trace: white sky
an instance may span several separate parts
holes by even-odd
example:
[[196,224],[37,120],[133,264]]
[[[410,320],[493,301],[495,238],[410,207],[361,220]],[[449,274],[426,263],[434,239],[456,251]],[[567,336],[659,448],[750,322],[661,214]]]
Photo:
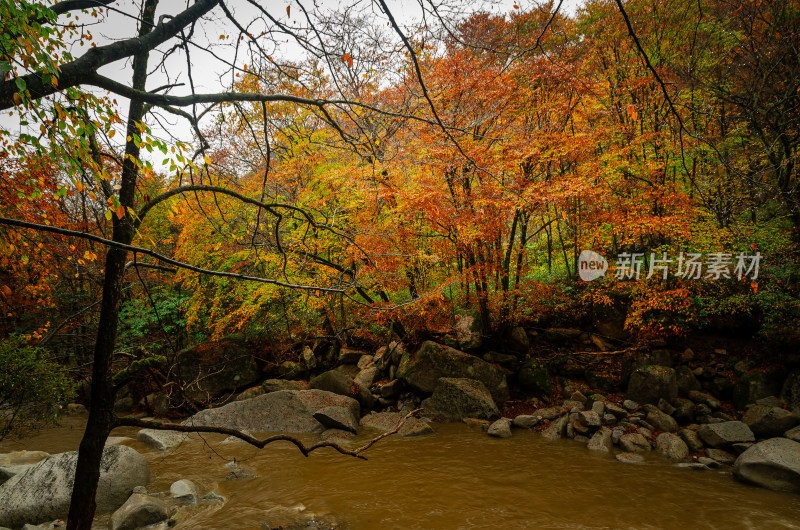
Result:
[[[239,31],[225,19],[220,8],[215,8],[202,24],[198,25],[196,36],[192,40],[200,45],[190,51],[192,58],[192,74],[196,92],[218,92],[224,90],[232,80],[231,76],[221,77],[228,67],[209,53],[211,51],[227,61],[233,61],[231,46],[224,46],[229,41],[219,42],[219,34],[237,35]],[[140,0],[120,0],[111,5],[112,9],[98,22],[87,16],[80,17],[85,21],[97,45],[135,36],[137,32],[136,20],[129,15],[138,15]],[[151,89],[164,84],[178,82],[185,83],[184,87],[175,87],[170,93],[176,95],[189,94],[186,57],[183,53],[175,53],[165,64],[164,68],[151,74],[147,86]],[[388,0],[388,4],[398,22],[405,29],[421,19],[421,12],[419,1],[397,0]],[[302,12],[297,1],[277,0],[262,0],[258,3],[283,23],[288,21],[286,8],[291,5],[291,21],[301,21]],[[125,84],[130,84],[131,68],[130,59],[107,65],[99,73]],[[537,4],[530,0],[495,0],[483,4],[486,11],[498,13],[507,13],[514,10],[513,5],[517,3],[523,11],[531,8]],[[185,120],[161,113],[168,122],[164,125],[172,134],[187,142],[192,140],[191,129]],[[241,21],[251,20],[258,10],[244,1],[230,2],[231,9]],[[156,17],[173,14],[185,8],[186,2],[174,0],[162,0]],[[0,116],[0,128],[16,132],[24,132],[16,115],[3,112]],[[296,58],[300,51],[299,45],[283,40],[281,50],[274,50],[276,57]],[[385,19],[374,4],[368,0],[351,0],[347,5],[356,4],[359,14],[374,12],[381,20]],[[301,3],[311,11],[312,4],[323,10],[332,10],[340,7],[340,2],[329,0],[305,0]],[[572,15],[584,0],[564,0],[561,10]],[[120,113],[125,113],[128,104],[118,97]],[[154,65],[161,59],[155,52],[150,59],[150,65]],[[72,50],[73,56],[80,56],[84,51],[79,46]],[[246,61],[240,58],[235,62],[240,68]],[[154,133],[158,134],[158,125],[151,123]],[[469,6],[473,9],[479,6],[477,2]],[[116,139],[123,140],[125,135],[118,135]]]

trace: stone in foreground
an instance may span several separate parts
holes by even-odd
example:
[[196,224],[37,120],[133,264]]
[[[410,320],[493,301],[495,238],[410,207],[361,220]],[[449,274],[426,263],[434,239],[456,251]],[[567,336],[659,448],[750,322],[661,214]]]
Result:
[[439,379],[432,396],[424,400],[421,405],[424,410],[423,415],[440,419],[456,421],[468,418],[488,419],[492,420],[500,417],[500,413],[487,388],[479,381],[461,378],[443,378]]
[[800,443],[784,438],[773,438],[756,444],[739,456],[734,465],[734,475],[743,480],[773,490],[796,492],[800,492]]
[[168,516],[165,503],[160,499],[146,495],[138,494],[133,494],[129,498],[119,509],[112,514],[110,524],[110,530],[134,530],[166,520]]
[[[74,472],[77,462],[77,451],[53,455],[32,466],[25,472],[13,477],[0,487],[0,526],[17,528],[26,523],[36,524],[67,517],[74,480]],[[144,457],[133,449],[126,446],[111,446],[104,449],[101,465],[101,474],[96,497],[98,512],[113,511],[126,501],[134,487],[146,485],[150,479],[150,469]]]

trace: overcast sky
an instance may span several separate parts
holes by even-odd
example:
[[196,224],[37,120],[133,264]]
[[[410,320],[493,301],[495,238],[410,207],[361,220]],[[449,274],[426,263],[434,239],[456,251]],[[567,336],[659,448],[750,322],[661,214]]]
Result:
[[[223,15],[220,9],[216,7],[198,28],[191,41],[196,44],[190,51],[192,66],[192,78],[196,92],[217,92],[227,89],[233,80],[232,74],[225,62],[235,62],[239,68],[247,61],[242,57],[234,57],[229,41],[219,41],[219,35],[237,35],[238,31]],[[136,0],[118,0],[98,19],[86,16],[80,18],[93,35],[97,46],[117,40],[134,37],[138,31],[136,19],[140,2]],[[185,86],[173,88],[170,93],[177,95],[189,93],[186,58],[185,53],[175,53],[158,70],[151,73],[147,85],[150,89],[170,83],[182,82]],[[378,7],[369,0],[352,0],[346,4],[328,0],[308,1],[301,3],[309,11],[315,7],[326,12],[344,6],[355,6],[355,13],[370,16],[375,15],[377,20],[386,20]],[[301,6],[297,1],[277,0],[262,1],[258,3],[283,23],[300,24],[304,22]],[[388,4],[401,28],[409,28],[422,19],[422,11],[418,1],[388,0]],[[149,123],[157,135],[162,127],[182,140],[192,141],[192,131],[185,120],[161,113],[159,123]],[[264,44],[268,53],[289,59],[300,59],[302,54],[301,47],[285,36],[274,43]],[[124,60],[103,67],[99,73],[125,84],[129,84],[131,75],[130,60]],[[513,12],[515,3],[524,11],[536,4],[530,1],[499,0],[483,3],[484,9],[496,13]],[[253,21],[258,13],[256,8],[244,1],[229,3],[237,18],[242,21]],[[156,17],[174,14],[185,8],[185,1],[162,0]],[[17,116],[4,113],[0,118],[0,127],[15,132],[22,132]],[[584,0],[564,0],[561,10],[572,15]],[[157,65],[161,58],[157,52],[150,56],[150,67]],[[74,56],[81,56],[86,49],[77,45],[72,51]],[[247,27],[253,34],[265,30],[266,26]],[[120,102],[119,113],[124,114],[128,104],[117,97]],[[468,5],[473,11],[481,5],[476,2]],[[290,17],[286,14],[290,6]]]

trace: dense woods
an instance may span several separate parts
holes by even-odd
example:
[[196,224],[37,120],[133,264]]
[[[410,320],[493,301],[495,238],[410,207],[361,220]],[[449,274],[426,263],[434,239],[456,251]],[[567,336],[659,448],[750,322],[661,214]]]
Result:
[[[255,346],[257,362],[274,367],[301,359],[305,348],[378,346],[396,338],[413,343],[444,337],[458,313],[474,314],[486,344],[508,344],[514,327],[586,327],[609,321],[631,342],[717,331],[757,338],[768,352],[800,346],[799,268],[800,192],[797,163],[800,146],[800,3],[776,0],[589,0],[570,15],[557,2],[470,11],[467,4],[423,3],[424,20],[399,20],[402,8],[379,0],[365,10],[352,6],[330,11],[292,2],[273,11],[253,3],[199,0],[162,13],[156,0],[119,7],[114,1],[38,3],[0,1],[0,109],[7,113],[0,125],[0,332],[4,344],[27,345],[55,400],[72,395],[63,370],[93,398],[83,455],[96,465],[113,419],[114,393],[131,380],[149,389],[169,386],[178,351],[233,335]],[[584,249],[606,258],[610,270],[592,282],[580,279]],[[203,92],[210,62],[217,64],[221,89]],[[114,80],[101,67],[125,60],[124,79]],[[103,26],[126,11],[125,30]],[[191,130],[192,141],[179,138],[179,129]],[[0,395],[3,407],[17,397]]]

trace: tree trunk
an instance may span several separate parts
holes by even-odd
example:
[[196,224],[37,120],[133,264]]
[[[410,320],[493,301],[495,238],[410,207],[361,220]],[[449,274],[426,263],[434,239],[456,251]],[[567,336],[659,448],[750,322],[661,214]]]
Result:
[[[115,391],[112,384],[110,370],[117,337],[118,319],[127,255],[127,251],[110,247],[106,257],[102,304],[94,355],[90,405],[87,426],[80,445],[67,526],[67,530],[90,530],[96,509],[96,495],[100,474],[100,465],[106,439],[114,424],[113,408]],[[139,149],[132,139],[126,143],[126,153],[122,169],[119,202],[126,210],[134,205],[138,169],[133,160],[139,159]],[[122,218],[113,217],[113,241],[130,244],[133,238],[133,221],[127,211]],[[139,90],[144,90],[147,77],[148,53],[134,56],[132,88]],[[127,138],[139,133],[136,124],[143,118],[144,106],[141,101],[132,100],[128,109]],[[154,15],[158,0],[145,0],[139,36],[149,33],[153,25]]]

